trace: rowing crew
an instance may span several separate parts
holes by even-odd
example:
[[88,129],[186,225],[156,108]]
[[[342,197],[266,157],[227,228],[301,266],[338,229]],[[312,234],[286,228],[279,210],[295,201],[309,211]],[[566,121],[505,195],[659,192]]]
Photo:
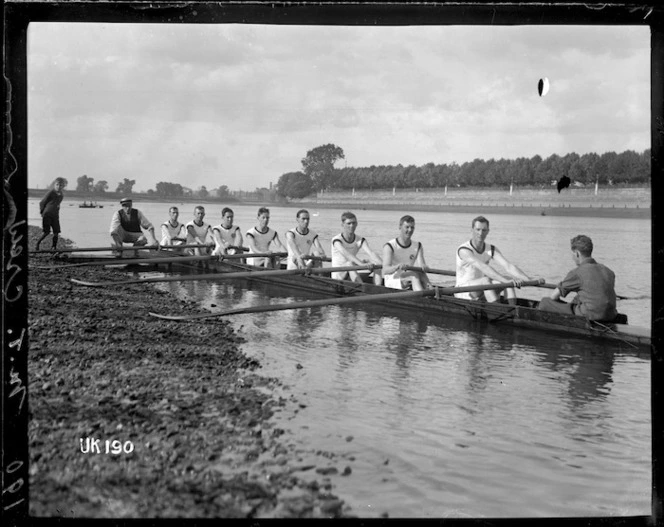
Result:
[[[341,217],[342,232],[331,239],[331,267],[368,266],[374,283],[392,288],[420,290],[432,287],[427,274],[428,267],[426,263],[422,244],[414,240],[415,220],[411,215],[403,216],[399,222],[399,235],[383,245],[382,258],[370,246],[366,238],[356,234],[357,218],[352,212],[344,212]],[[616,316],[615,276],[612,271],[592,258],[593,245],[591,239],[583,234],[571,239],[572,258],[576,266],[557,286],[551,295],[540,302],[539,309],[549,311],[583,316],[591,320],[612,321]],[[456,249],[456,287],[489,284],[500,282],[513,282],[514,288],[505,288],[505,301],[510,304],[517,304],[516,288],[532,278],[506,258],[496,246],[485,241],[489,233],[489,220],[481,215],[471,221],[471,238]],[[250,258],[250,254],[268,254],[287,251],[287,269],[321,266],[326,256],[317,234],[309,228],[310,216],[305,208],[296,213],[297,225],[286,233],[286,248],[282,243],[276,231],[269,226],[270,210],[262,206],[257,213],[257,224],[246,232],[247,264],[273,268],[276,260],[268,256]],[[222,224],[213,227],[204,221],[205,211],[202,206],[196,206],[193,220],[185,224],[178,222],[178,207],[170,207],[169,220],[161,225],[162,235],[161,245],[194,244],[213,245],[212,255],[232,254],[243,250],[244,239],[238,226],[233,225],[234,213],[229,207],[222,209]],[[158,246],[153,227],[140,211],[133,209],[131,199],[125,198],[121,201],[122,209],[114,214],[111,226],[111,234],[115,247],[121,247],[123,242],[130,242],[137,246],[149,244],[141,229],[145,229],[152,238],[154,246]],[[501,300],[500,292],[489,290],[458,293],[454,295],[460,298],[493,302]],[[332,278],[360,282],[364,278],[356,271],[332,272]],[[571,293],[577,293],[572,302],[564,302],[560,300]],[[193,254],[203,254],[209,248],[195,248]]]

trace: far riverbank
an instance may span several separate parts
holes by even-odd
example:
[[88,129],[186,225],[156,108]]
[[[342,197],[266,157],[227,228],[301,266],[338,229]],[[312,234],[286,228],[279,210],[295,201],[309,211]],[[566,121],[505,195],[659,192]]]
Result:
[[651,219],[651,189],[647,187],[611,187],[597,188],[593,187],[563,189],[560,193],[555,188],[462,188],[369,190],[347,192],[333,191],[320,193],[316,196],[288,202],[287,206],[312,208],[339,208],[353,210],[388,210],[437,212],[446,213],[517,214],[555,216],[625,218]]
[[458,205],[454,204],[444,205],[430,205],[418,203],[397,202],[377,203],[300,201],[280,204],[284,206],[296,208],[321,209],[376,210],[400,210],[406,212],[474,213],[487,215],[500,214],[512,214],[555,216],[623,218],[651,219],[651,208],[647,208],[583,207],[560,207],[524,205],[500,206],[483,203]]

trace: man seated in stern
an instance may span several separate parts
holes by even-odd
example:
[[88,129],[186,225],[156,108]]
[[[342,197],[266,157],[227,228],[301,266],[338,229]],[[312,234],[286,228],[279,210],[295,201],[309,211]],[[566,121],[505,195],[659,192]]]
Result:
[[[375,265],[382,265],[382,260],[370,247],[368,242],[365,238],[354,234],[358,224],[357,217],[351,212],[344,212],[341,217],[342,228],[342,232],[332,238],[331,245],[331,266],[336,267],[359,266],[367,265],[369,263]],[[356,282],[363,282],[362,278],[357,271],[346,271],[344,272],[332,272],[332,278],[340,280],[349,279]],[[373,268],[373,279],[375,285],[382,285],[382,276],[379,270]],[[357,255],[362,249],[368,258],[360,259]]]
[[215,244],[214,255],[236,254],[242,251],[243,239],[241,231],[239,226],[233,224],[234,217],[234,213],[232,209],[228,207],[224,207],[221,212],[222,219],[221,224],[212,228],[212,234]]
[[[582,316],[595,321],[612,321],[617,317],[615,285],[615,275],[612,270],[592,258],[593,244],[592,239],[585,235],[578,235],[571,239],[571,253],[572,259],[576,265],[557,286],[549,297],[542,298],[538,307],[539,310]],[[566,302],[559,300],[571,293],[577,293],[572,302]]]
[[310,256],[325,257],[325,253],[320,243],[318,234],[309,229],[310,215],[307,209],[301,209],[296,213],[297,226],[287,231],[285,235],[288,250],[287,269],[301,269],[315,267],[322,267],[322,259],[305,259],[304,256]]
[[[194,210],[194,218],[186,224],[186,241],[187,245],[211,245],[213,242],[211,231],[211,227],[208,223],[204,221],[205,214],[205,210],[203,206],[196,206]],[[202,247],[198,248],[188,249],[188,252],[195,255],[208,255],[211,251],[211,247]]]
[[166,246],[183,245],[186,241],[186,233],[184,224],[178,221],[179,215],[179,211],[178,207],[172,206],[169,210],[169,220],[161,224],[161,236],[162,234],[160,245]]
[[[410,289],[417,291],[432,287],[426,272],[428,268],[424,258],[423,247],[421,243],[412,239],[415,228],[415,219],[409,215],[405,215],[399,221],[399,233],[398,237],[386,243],[383,248],[383,263],[382,272],[385,286],[397,289]],[[409,270],[408,267],[421,267],[424,271]]]
[[[133,208],[133,200],[130,198],[122,198],[120,202],[122,208],[114,212],[110,226],[110,235],[112,239],[112,246],[118,249],[122,248],[124,243],[130,243],[134,246],[145,246],[149,243],[153,246],[158,246],[158,242],[155,236],[154,228],[150,221],[144,216],[140,210]],[[123,251],[117,251],[115,255],[119,258],[123,258]],[[150,240],[148,238],[142,229],[148,232]]]
[[[276,251],[286,253],[287,251],[280,240],[276,231],[268,226],[270,217],[270,213],[269,209],[265,207],[258,208],[257,219],[257,225],[248,230],[246,234],[246,242],[249,249],[249,254],[254,254],[259,253],[270,254]],[[277,264],[273,257],[265,257],[247,258],[247,263],[250,265],[274,268]]]
[[[512,281],[516,287],[520,287],[522,282],[530,279],[524,272],[505,258],[495,245],[486,243],[485,240],[489,233],[489,220],[482,216],[478,216],[471,221],[471,239],[458,247],[456,253],[456,286],[460,287]],[[492,290],[455,293],[456,297],[471,300],[484,299],[489,302],[495,302],[500,300],[500,292]],[[508,303],[513,304],[517,303],[515,288],[506,288],[505,293]],[[493,267],[495,262],[504,270],[500,272]]]

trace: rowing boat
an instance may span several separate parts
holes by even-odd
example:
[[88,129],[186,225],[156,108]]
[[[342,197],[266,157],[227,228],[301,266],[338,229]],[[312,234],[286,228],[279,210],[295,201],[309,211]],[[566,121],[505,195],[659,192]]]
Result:
[[[542,311],[537,309],[538,301],[519,297],[517,305],[466,300],[446,295],[436,295],[435,297],[394,299],[385,302],[390,305],[411,311],[422,312],[429,314],[471,318],[547,332],[561,332],[572,335],[621,342],[632,346],[647,347],[651,345],[651,329],[636,327],[628,325],[626,315],[620,314],[614,323],[604,323],[589,321],[582,317]],[[245,279],[278,285],[289,289],[337,297],[386,294],[395,292],[395,290],[368,282],[360,283],[344,280],[336,280],[322,274],[287,275],[275,276],[271,273],[264,277],[260,276],[265,270],[233,260],[209,261],[209,266],[217,272],[233,272],[252,271],[251,277]],[[170,264],[170,270],[180,269],[184,272],[200,272],[200,268],[186,262]]]

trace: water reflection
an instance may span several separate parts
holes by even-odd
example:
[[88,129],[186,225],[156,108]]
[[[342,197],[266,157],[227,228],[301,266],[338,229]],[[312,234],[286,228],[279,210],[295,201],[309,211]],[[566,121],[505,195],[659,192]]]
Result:
[[[525,511],[537,515],[560,515],[560,503],[573,503],[563,512],[579,515],[592,512],[585,500],[590,487],[596,490],[590,505],[639,514],[647,513],[649,500],[634,492],[629,497],[605,477],[609,470],[613,482],[629,480],[632,487],[647,493],[650,486],[649,433],[649,402],[640,394],[648,389],[648,355],[618,343],[601,344],[586,339],[543,333],[469,319],[440,317],[371,304],[359,306],[329,306],[242,316],[231,319],[252,328],[245,333],[244,351],[261,357],[263,374],[280,376],[297,394],[306,394],[307,410],[278,424],[294,431],[295,440],[303,448],[344,450],[358,458],[352,477],[335,480],[340,495],[349,500],[373,487],[372,502],[395,515],[416,515],[423,509],[438,517],[465,502],[474,514],[508,514]],[[289,291],[273,285],[248,282],[219,283],[212,286],[182,288],[181,292],[222,308],[300,301],[321,296]],[[621,362],[633,369],[619,391],[615,389]],[[356,437],[351,444],[342,439],[350,435]],[[389,485],[382,481],[389,474]]]

